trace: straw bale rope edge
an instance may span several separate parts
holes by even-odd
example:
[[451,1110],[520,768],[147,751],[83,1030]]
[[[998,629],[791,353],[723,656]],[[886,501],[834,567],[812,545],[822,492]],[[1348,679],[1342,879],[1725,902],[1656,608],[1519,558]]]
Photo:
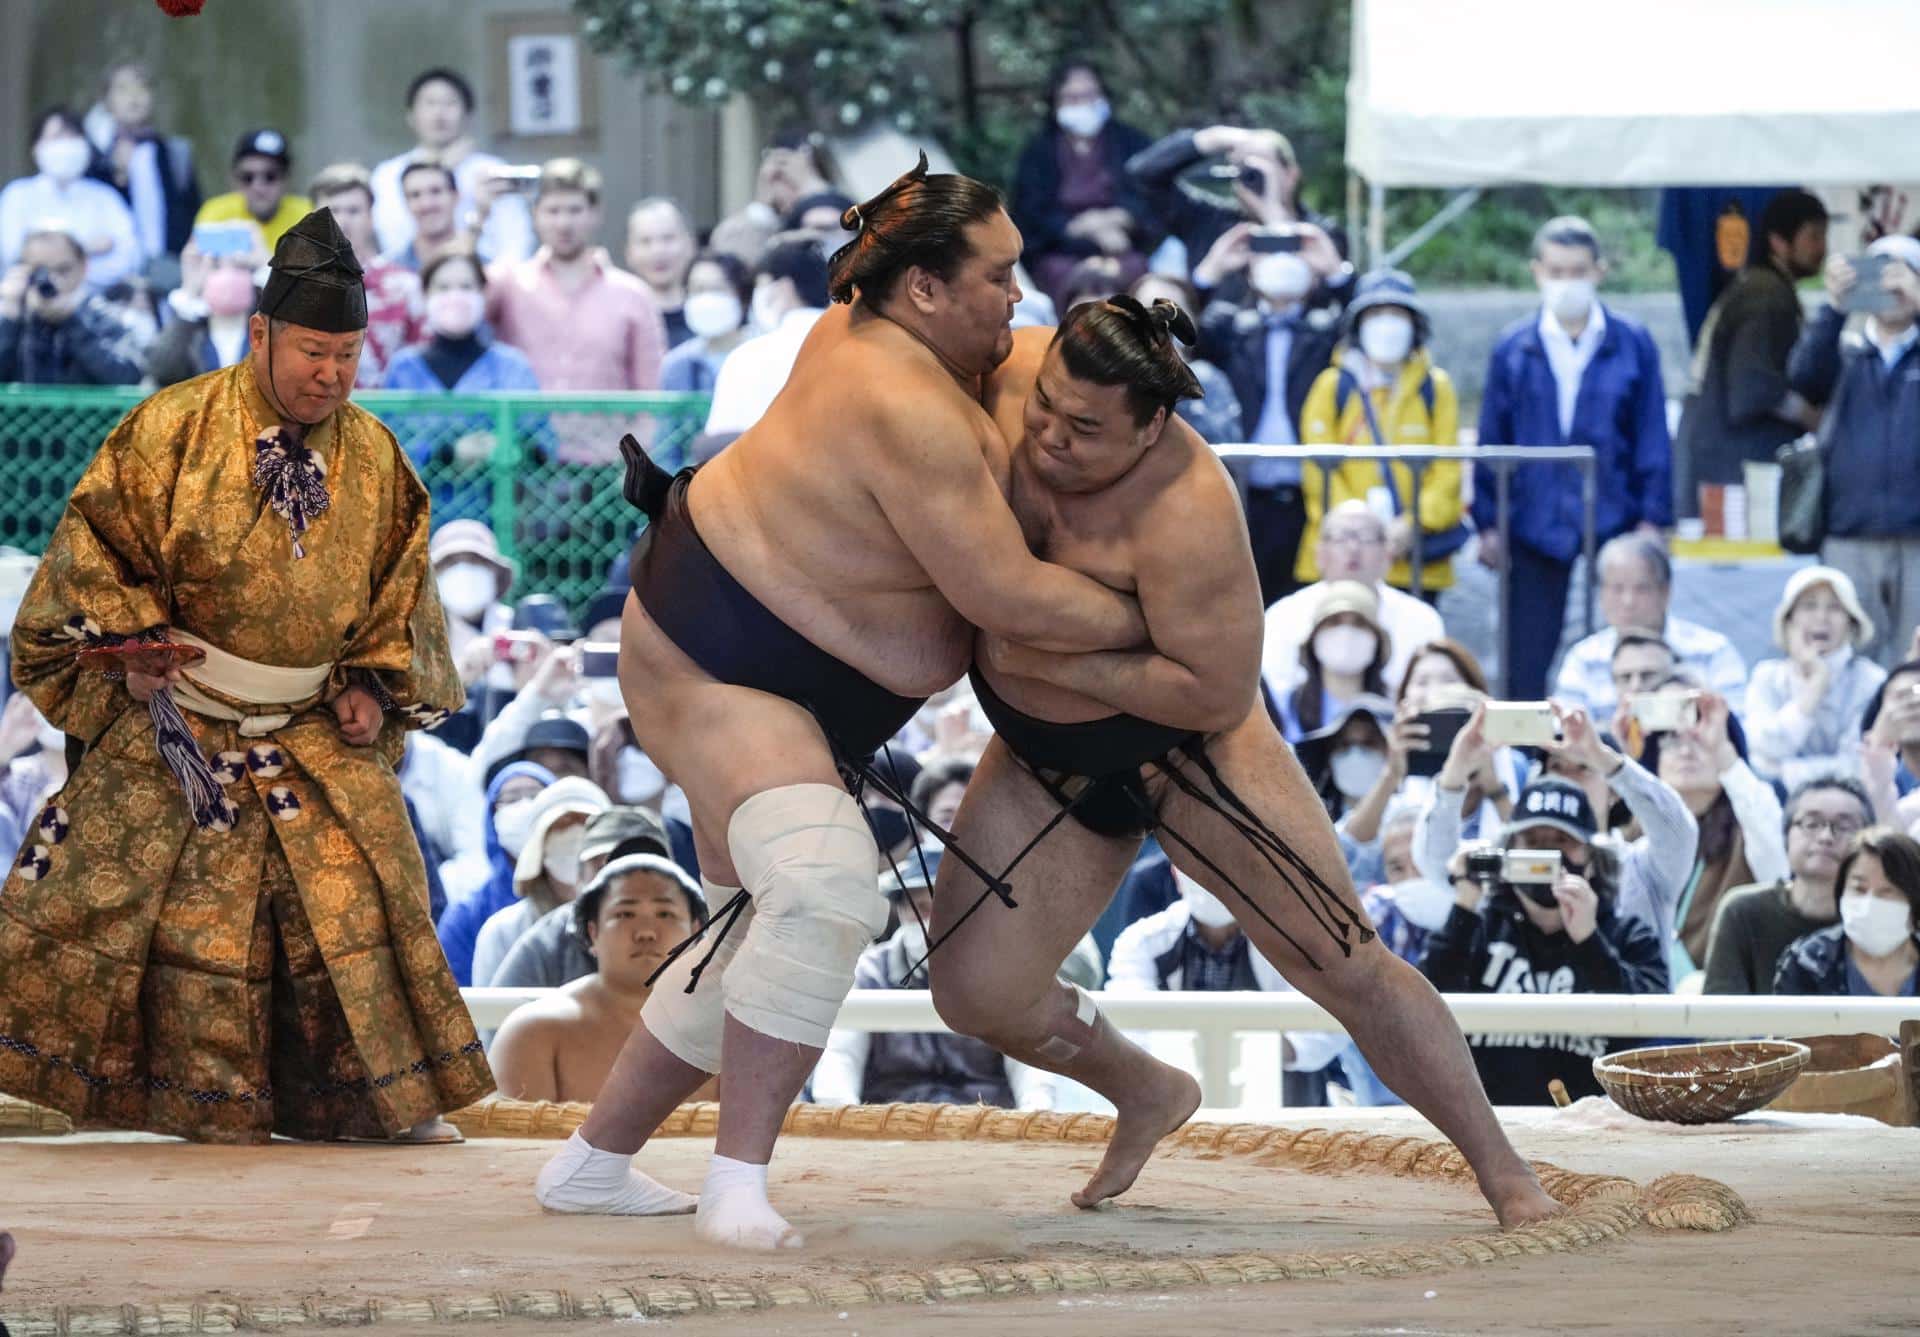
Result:
[[[1724,1184],[1694,1176],[1669,1174],[1646,1188],[1620,1177],[1580,1174],[1536,1161],[1544,1187],[1571,1210],[1554,1221],[1516,1231],[1459,1236],[1433,1244],[1387,1247],[1341,1254],[1243,1252],[1198,1259],[1127,1261],[1052,1259],[958,1265],[825,1282],[786,1280],[653,1285],[575,1295],[561,1290],[474,1294],[439,1299],[81,1306],[6,1314],[17,1337],[91,1337],[109,1334],[201,1334],[311,1326],[444,1322],[477,1319],[609,1319],[811,1306],[838,1308],[874,1303],[946,1302],[999,1296],[1098,1292],[1357,1276],[1392,1277],[1521,1256],[1553,1255],[1620,1237],[1639,1226],[1720,1232],[1755,1219],[1743,1201]],[[1340,1130],[1192,1123],[1170,1138],[1156,1155],[1178,1151],[1312,1173],[1368,1172],[1450,1183],[1471,1182],[1471,1172],[1456,1148],[1426,1139]],[[992,1141],[1097,1144],[1106,1141],[1113,1122],[1108,1116],[1011,1111],[981,1106],[898,1104],[844,1107],[794,1106],[784,1123],[787,1135],[860,1140]],[[489,1100],[449,1116],[470,1137],[565,1138],[584,1121],[590,1106]],[[659,1136],[710,1136],[718,1123],[716,1104],[682,1105]]]

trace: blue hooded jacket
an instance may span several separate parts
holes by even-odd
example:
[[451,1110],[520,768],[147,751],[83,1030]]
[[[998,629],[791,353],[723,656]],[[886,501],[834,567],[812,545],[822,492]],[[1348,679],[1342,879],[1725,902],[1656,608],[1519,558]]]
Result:
[[463,987],[470,986],[474,951],[480,929],[491,915],[515,902],[513,874],[515,859],[500,843],[493,811],[501,790],[509,780],[523,776],[538,780],[544,786],[553,784],[556,778],[549,770],[534,763],[521,761],[503,766],[486,789],[487,810],[484,821],[485,847],[490,867],[489,879],[480,889],[448,908],[435,928],[457,983]]
[[[1490,356],[1477,438],[1482,445],[1555,446],[1569,443],[1596,448],[1596,543],[1601,543],[1644,522],[1666,527],[1673,523],[1672,455],[1658,350],[1644,326],[1604,306],[1605,330],[1580,383],[1569,435],[1560,432],[1556,381],[1538,331],[1538,312],[1506,329]],[[1583,524],[1580,472],[1573,464],[1541,464],[1515,467],[1511,480],[1511,539],[1543,557],[1568,562],[1580,551]],[[1496,485],[1492,467],[1480,463],[1475,469],[1473,523],[1482,532],[1497,528]]]

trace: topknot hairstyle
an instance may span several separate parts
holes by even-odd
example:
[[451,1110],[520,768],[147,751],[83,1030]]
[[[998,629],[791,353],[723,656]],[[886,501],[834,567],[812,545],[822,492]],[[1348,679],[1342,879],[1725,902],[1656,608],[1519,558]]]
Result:
[[917,165],[867,201],[844,211],[840,225],[854,234],[829,260],[830,297],[837,302],[850,302],[857,290],[871,303],[889,298],[902,274],[917,266],[948,282],[973,253],[964,231],[968,226],[988,220],[1005,205],[996,189],[961,174],[929,174],[927,156],[922,150]]
[[1173,342],[1191,345],[1198,337],[1190,316],[1175,303],[1161,298],[1150,309],[1124,293],[1100,303],[1087,302],[1070,310],[1053,338],[1071,375],[1097,384],[1125,386],[1135,425],[1145,425],[1162,408],[1171,414],[1177,401],[1203,397],[1201,385]]

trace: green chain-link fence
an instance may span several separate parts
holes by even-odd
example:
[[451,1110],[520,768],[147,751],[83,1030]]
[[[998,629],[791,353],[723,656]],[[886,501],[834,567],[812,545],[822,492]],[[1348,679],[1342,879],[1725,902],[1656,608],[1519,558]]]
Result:
[[[365,392],[354,398],[390,426],[431,492],[434,526],[455,518],[483,519],[496,532],[503,550],[522,565],[516,593],[546,592],[560,599],[578,616],[591,596],[605,585],[609,565],[636,537],[642,517],[621,496],[623,474],[616,443],[631,430],[669,471],[680,467],[706,419],[708,398],[697,394],[464,394]],[[107,434],[143,396],[137,390],[0,385],[0,543],[35,553],[43,550],[75,482]]]

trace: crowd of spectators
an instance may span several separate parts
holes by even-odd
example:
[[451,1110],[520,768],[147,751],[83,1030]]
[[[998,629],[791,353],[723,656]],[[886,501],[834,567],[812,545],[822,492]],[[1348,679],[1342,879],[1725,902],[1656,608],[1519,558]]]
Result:
[[[1783,190],[1760,218],[1753,255],[1708,314],[1673,441],[1659,360],[1649,331],[1602,300],[1606,245],[1581,218],[1543,220],[1531,248],[1540,305],[1490,346],[1476,427],[1432,352],[1435,316],[1408,274],[1353,271],[1341,229],[1302,206],[1299,160],[1277,130],[1219,125],[1154,138],[1117,120],[1098,70],[1069,61],[1006,195],[1027,242],[1021,322],[1120,293],[1179,303],[1201,331],[1188,355],[1205,396],[1179,409],[1210,443],[1327,446],[1343,463],[1229,454],[1267,604],[1263,698],[1334,818],[1355,884],[1384,941],[1445,990],[1908,994],[1920,973],[1920,649],[1920,240],[1889,236],[1871,247],[1882,292],[1856,324],[1857,265],[1825,254],[1827,217],[1814,196]],[[373,165],[327,163],[300,195],[285,132],[249,127],[232,147],[226,193],[202,199],[193,145],[165,133],[147,70],[116,65],[85,115],[55,107],[35,123],[32,174],[0,190],[0,380],[46,385],[164,385],[238,362],[272,242],[314,203],[331,208],[367,273],[369,320],[360,384],[416,392],[677,390],[710,396],[701,450],[719,450],[765,412],[827,300],[826,264],[851,204],[818,137],[783,133],[764,152],[751,204],[706,228],[668,197],[609,202],[598,170],[572,157],[519,167],[476,144],[474,92],[455,70],[420,73],[402,108],[413,148]],[[667,952],[707,919],[685,799],[635,743],[612,665],[625,589],[617,561],[591,603],[573,609],[523,582],[473,496],[436,483],[432,563],[469,706],[438,732],[412,734],[399,774],[431,872],[440,937],[460,984],[555,988],[491,1038],[502,1089],[527,1099],[592,1099]],[[1808,430],[1826,456],[1828,552],[1784,581],[1771,627],[1779,656],[1749,667],[1726,631],[1674,615],[1670,531],[1706,494]],[[1065,967],[1077,983],[1125,990],[1288,989],[1217,901],[1148,841],[1112,906]],[[1072,1087],[961,1038],[837,1032],[811,1088],[815,1100],[982,1100],[1030,1108],[1069,1107]],[[1582,526],[1582,479],[1568,466],[1517,469],[1503,528],[1488,465],[1368,459],[1371,448],[1471,443],[1593,446],[1599,630],[1561,647]],[[937,848],[889,798],[867,795],[898,923],[859,964],[864,988],[922,988]],[[944,825],[957,808],[989,730],[964,683],[933,701],[891,749],[890,780]],[[1607,1038],[1521,1033],[1469,1037],[1495,1100],[1538,1103],[1555,1076],[1580,1094]],[[0,843],[10,844],[66,772],[61,741],[17,694],[0,711]],[[1473,560],[1509,572],[1512,608],[1496,639],[1507,691],[1442,618],[1439,596]],[[1290,1033],[1283,1052],[1290,1101],[1394,1099],[1343,1039]],[[449,414],[401,433],[415,462],[481,464],[497,446],[490,423]],[[613,461],[606,432],[572,431],[555,417],[544,446],[577,463]],[[612,207],[625,207],[623,265],[598,241]],[[1827,301],[1806,320],[1794,284],[1823,271]]]

